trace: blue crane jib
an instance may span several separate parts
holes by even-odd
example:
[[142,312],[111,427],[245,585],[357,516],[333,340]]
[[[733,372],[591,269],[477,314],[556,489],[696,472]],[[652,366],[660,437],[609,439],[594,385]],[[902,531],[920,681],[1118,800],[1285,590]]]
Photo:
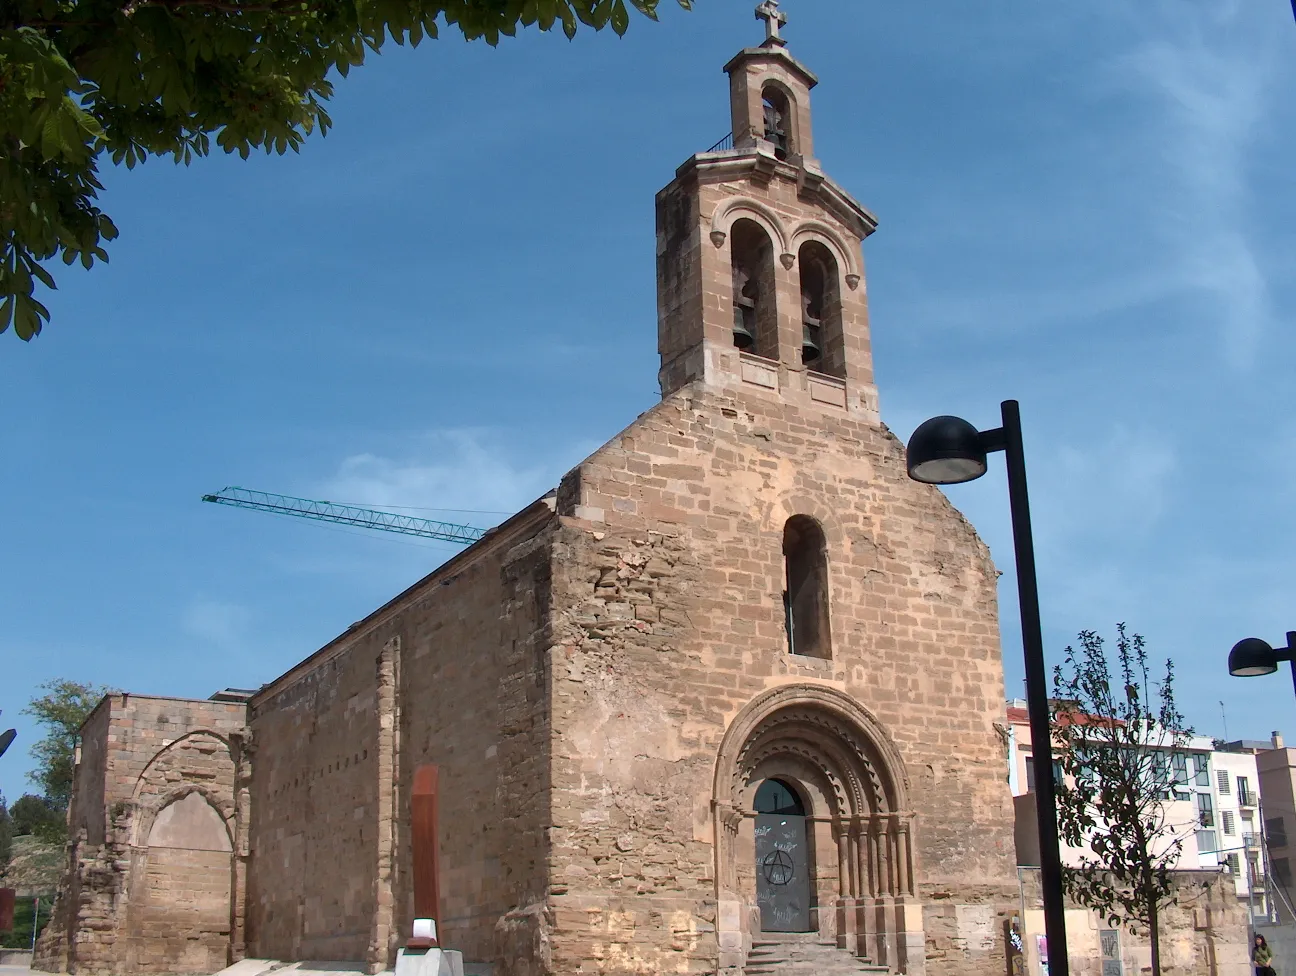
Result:
[[201,501],[238,507],[432,539],[469,546],[483,537],[491,530],[445,522],[430,520],[353,506],[244,489],[239,487],[226,487],[217,493],[203,495]]

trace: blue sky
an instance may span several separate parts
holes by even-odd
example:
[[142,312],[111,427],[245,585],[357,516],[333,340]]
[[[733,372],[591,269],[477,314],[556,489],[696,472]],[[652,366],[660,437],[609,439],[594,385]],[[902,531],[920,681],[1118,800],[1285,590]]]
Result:
[[[660,25],[636,19],[627,38],[530,34],[492,49],[451,38],[381,55],[338,86],[332,132],[291,157],[222,158],[105,172],[105,205],[122,231],[109,264],[88,273],[59,266],[52,325],[30,346],[0,335],[0,492],[7,585],[0,589],[0,708],[22,737],[0,763],[0,788],[11,800],[27,790],[28,748],[39,733],[19,712],[41,682],[62,676],[146,693],[195,697],[271,679],[441,562],[454,548],[201,504],[198,496],[228,484],[366,504],[473,510],[424,515],[487,525],[553,487],[563,472],[656,401],[653,196],[682,161],[729,131],[724,62],[761,36],[747,0],[699,0],[694,13],[664,8]],[[787,0],[791,50],[821,76],[813,98],[817,150],[825,169],[881,219],[865,249],[882,417],[903,439],[928,415],[950,412],[993,427],[1001,398],[1021,400],[1036,522],[1046,640],[1052,658],[1084,627],[1111,634],[1122,619],[1179,666],[1181,704],[1200,732],[1234,737],[1296,729],[1288,677],[1229,679],[1223,663],[1229,645],[1253,633],[1276,642],[1296,623],[1293,382],[1296,237],[1296,26],[1287,0],[1112,0],[978,4]],[[998,462],[990,478],[949,491],[994,550],[1000,567],[1008,693],[1023,689],[1006,492]]]

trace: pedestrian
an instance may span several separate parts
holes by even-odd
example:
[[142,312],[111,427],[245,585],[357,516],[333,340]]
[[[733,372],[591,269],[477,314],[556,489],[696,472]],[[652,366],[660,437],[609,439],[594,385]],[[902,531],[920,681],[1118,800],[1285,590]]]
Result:
[[1272,965],[1273,954],[1264,936],[1260,934],[1255,934],[1252,956],[1255,969],[1255,976],[1277,976]]

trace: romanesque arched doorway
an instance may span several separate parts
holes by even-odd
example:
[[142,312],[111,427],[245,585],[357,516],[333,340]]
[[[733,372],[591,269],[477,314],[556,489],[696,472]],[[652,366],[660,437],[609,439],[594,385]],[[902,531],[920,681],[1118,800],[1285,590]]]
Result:
[[[741,967],[753,940],[763,931],[816,931],[848,951],[903,972],[910,951],[922,952],[922,917],[915,897],[913,827],[907,799],[907,781],[898,751],[879,722],[855,700],[834,688],[792,684],[763,693],[738,715],[726,733],[717,762],[714,800],[721,967]],[[805,882],[803,910],[791,885],[798,877]]]

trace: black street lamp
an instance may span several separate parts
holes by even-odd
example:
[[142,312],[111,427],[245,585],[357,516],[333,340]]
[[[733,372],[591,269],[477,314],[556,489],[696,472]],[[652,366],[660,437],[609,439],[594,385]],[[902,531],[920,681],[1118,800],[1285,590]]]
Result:
[[1014,399],[1001,402],[1002,427],[982,432],[960,417],[942,416],[927,420],[914,431],[907,446],[907,465],[910,478],[928,484],[955,484],[974,480],[987,472],[987,453],[1005,451],[1015,549],[1029,717],[1032,736],[1042,891],[1051,976],[1069,976],[1056,797],[1047,684],[1019,407]]
[[1287,647],[1275,649],[1262,639],[1256,638],[1247,638],[1234,645],[1229,654],[1228,665],[1230,676],[1247,677],[1271,674],[1277,672],[1280,662],[1286,661],[1291,662],[1294,689],[1296,686],[1296,631],[1287,631]]

